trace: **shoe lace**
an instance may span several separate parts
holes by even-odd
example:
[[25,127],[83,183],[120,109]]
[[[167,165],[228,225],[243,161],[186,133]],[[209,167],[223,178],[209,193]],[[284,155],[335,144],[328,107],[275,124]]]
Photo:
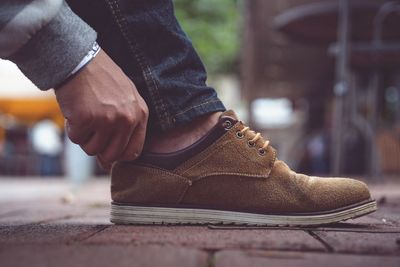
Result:
[[262,140],[263,141],[263,145],[258,150],[260,155],[264,155],[270,143],[270,141],[268,140],[263,139],[263,138],[259,132],[256,132],[250,129],[250,127],[246,126],[243,129],[238,131],[238,137],[240,137],[240,138],[246,135],[246,133],[250,133],[253,135],[251,140],[250,138],[248,141],[249,146],[255,146],[255,145],[258,140]]

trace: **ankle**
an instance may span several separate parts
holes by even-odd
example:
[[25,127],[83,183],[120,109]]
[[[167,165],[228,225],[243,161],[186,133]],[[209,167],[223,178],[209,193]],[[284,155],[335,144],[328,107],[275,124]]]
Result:
[[197,141],[201,138],[210,130],[215,126],[222,112],[216,112],[214,113],[205,115],[194,120],[188,124],[179,126],[164,133],[158,134],[153,134],[147,138],[144,150],[148,152],[161,153],[165,153],[174,152],[187,147],[191,145]]

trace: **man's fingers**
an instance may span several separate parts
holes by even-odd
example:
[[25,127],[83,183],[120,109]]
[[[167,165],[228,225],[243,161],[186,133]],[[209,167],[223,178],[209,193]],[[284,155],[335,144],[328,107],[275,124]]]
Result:
[[74,143],[79,145],[87,142],[93,133],[90,129],[89,127],[85,127],[79,126],[72,124],[67,120],[65,120],[65,126],[67,134],[70,140]]
[[105,162],[109,162],[111,163],[119,159],[122,154],[125,150],[126,147],[128,143],[133,130],[133,126],[132,125],[130,129],[119,130],[115,130],[115,134],[111,136],[111,137],[107,146],[100,154],[101,159],[105,161]]
[[94,156],[99,154],[105,150],[110,142],[111,134],[109,131],[103,131],[97,130],[97,132],[84,144],[80,145],[83,150],[89,155]]
[[[101,156],[101,161],[106,162],[112,162],[119,159],[126,152],[128,159],[136,158],[135,154],[141,151],[144,139],[144,132],[139,135],[132,133],[137,125],[147,121],[149,111],[147,106],[134,84],[117,65],[102,49],[95,58],[88,64],[72,79],[62,85],[55,92],[59,105],[64,116],[68,118],[66,129],[68,135],[71,141],[81,146],[87,154]],[[129,149],[126,148],[129,143]],[[133,155],[130,151],[134,151]]]
[[127,161],[132,161],[138,158],[142,151],[144,143],[146,132],[146,123],[142,123],[137,126],[133,132],[131,136],[128,144],[124,152],[120,158],[120,160]]
[[112,163],[108,162],[106,162],[100,157],[102,156],[98,156],[96,157],[97,161],[102,168],[106,171],[110,171],[112,166]]

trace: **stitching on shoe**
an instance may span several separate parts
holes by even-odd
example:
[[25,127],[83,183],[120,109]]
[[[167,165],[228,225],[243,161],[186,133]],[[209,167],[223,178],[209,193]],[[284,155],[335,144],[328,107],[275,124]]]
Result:
[[[234,147],[237,152],[248,160],[251,160],[249,161],[253,162],[263,168],[269,167],[262,164],[257,161],[252,161],[252,159],[245,154],[247,153],[243,153],[240,149],[239,150],[236,146]],[[253,150],[252,147],[251,150]]]
[[273,155],[273,156],[270,162],[270,167],[268,175],[270,175],[270,173],[271,173],[277,158],[277,151],[271,147],[268,148],[271,149],[272,149]]
[[[181,173],[181,175],[185,175],[188,172],[202,163],[214,154],[210,153],[213,151],[206,151],[206,155],[202,155],[200,160],[196,162],[191,166],[185,170],[185,171]],[[219,149],[219,148],[224,146],[225,145],[234,142],[230,140],[230,141],[227,142],[223,144],[217,145],[215,146],[213,150],[215,149]],[[198,154],[196,157],[200,155],[202,154]]]
[[193,182],[188,185],[183,191],[176,204],[180,204],[183,200],[190,187],[195,183],[203,179],[213,177],[224,176],[226,175],[240,177],[247,177],[257,179],[266,179],[267,177],[263,175],[256,175],[243,173],[229,172],[217,172],[213,173],[196,177],[193,179],[189,181]]
[[[196,158],[200,157],[199,161],[192,163],[193,165],[190,164],[190,160],[187,161],[173,171],[179,175],[184,175],[194,168],[198,166],[206,160],[212,155],[212,151],[226,145],[234,142],[229,135],[235,134],[242,124],[238,121],[226,134],[216,141],[217,144],[222,138],[227,138],[226,142],[221,143],[214,146],[211,146],[201,153],[196,156]],[[255,164],[259,165],[262,168],[266,168],[267,170],[266,174],[260,175],[249,173],[244,173],[232,172],[232,174],[240,175],[248,177],[257,177],[268,178],[272,170],[276,157],[276,151],[272,150],[273,154],[274,153],[270,162],[269,165],[260,164],[259,162],[255,161]],[[233,147],[237,152],[248,160],[251,161],[249,157],[238,150],[236,146]],[[193,178],[190,180],[194,181],[199,179],[199,177]],[[201,177],[205,177],[209,176],[205,174],[200,176]],[[189,165],[187,169],[183,170],[188,165]],[[180,170],[184,172],[179,173]],[[216,172],[217,175],[220,172]],[[232,137],[235,138],[235,136]]]
[[[268,178],[271,172],[274,165],[274,164],[276,157],[276,153],[275,151],[271,151],[275,153],[274,154],[270,162],[269,163],[269,167],[267,164],[267,166],[262,164],[257,161],[255,161],[255,164],[259,165],[261,168],[265,168],[267,169],[266,178]],[[236,147],[235,146],[235,150],[248,160],[251,160],[249,161],[254,162],[244,153],[242,153],[242,151]],[[254,148],[249,148],[252,149]]]
[[[259,178],[268,178],[273,168],[269,168],[271,169],[268,169],[266,174],[260,175],[255,174],[246,172],[215,172],[201,175],[197,177],[191,178],[187,178],[194,182],[195,181],[197,181],[206,177],[213,176],[230,175],[241,176]],[[196,167],[206,160],[211,156],[212,156],[212,153],[208,153],[208,155],[204,156],[202,159],[192,166],[187,169],[182,173],[177,175],[185,175],[187,172]],[[255,163],[259,165],[263,168],[267,167],[257,162]],[[226,144],[227,143],[223,144],[222,144],[215,147],[217,149],[222,146]],[[248,160],[252,160],[250,158],[246,157],[244,157]],[[232,141],[227,142],[230,143],[234,141]],[[237,150],[236,146],[235,149]]]
[[179,197],[176,203],[176,204],[180,204],[183,200],[186,195],[187,192],[192,184],[191,184],[185,188]]
[[[179,175],[183,175],[207,159],[212,155],[212,151],[232,142],[234,141],[228,139],[226,138],[228,136],[238,123],[236,123],[228,132],[217,140],[213,144],[203,151],[195,156],[195,157],[188,160],[183,163],[174,170],[174,173],[176,173]],[[227,139],[227,140],[221,144],[217,144],[224,138]],[[197,157],[198,159],[200,157],[200,161],[196,161]],[[181,171],[183,172],[179,174],[180,170]]]
[[260,178],[265,179],[269,177],[265,175],[260,175],[248,173],[229,172],[214,172],[212,173],[201,175],[191,180],[194,182],[196,182],[202,179],[207,178],[214,176],[225,176],[223,175],[236,176],[242,177],[244,176],[246,177],[259,179]]
[[[152,167],[143,165],[135,165],[135,166],[146,169],[149,173],[159,175],[172,176],[184,182],[186,186],[185,187],[182,191],[181,193],[177,194],[178,195],[175,202],[177,204],[179,204],[181,200],[182,200],[188,189],[193,183],[192,180],[184,176],[162,169]],[[123,163],[126,164],[133,164],[130,162],[126,162],[128,163]],[[168,178],[169,177],[165,178],[168,179]]]
[[141,167],[148,169],[148,171],[154,174],[158,174],[169,175],[182,180],[183,181],[184,181],[186,186],[184,188],[178,195],[177,200],[176,198],[175,204],[179,204],[182,201],[188,190],[193,184],[193,181],[189,178],[175,173],[167,170],[141,165]]
[[[241,121],[237,121],[230,129],[229,131],[218,139],[213,144],[193,158],[189,159],[183,163],[175,169],[173,171],[178,174],[178,175],[183,175],[193,168],[197,166],[205,160],[209,158],[211,155],[212,151],[232,142],[234,142],[233,141],[230,136],[233,133],[237,131],[239,127],[243,125]],[[200,156],[200,161],[195,161],[197,160]],[[181,171],[183,172],[180,174],[178,173]],[[227,140],[222,140],[225,139]]]

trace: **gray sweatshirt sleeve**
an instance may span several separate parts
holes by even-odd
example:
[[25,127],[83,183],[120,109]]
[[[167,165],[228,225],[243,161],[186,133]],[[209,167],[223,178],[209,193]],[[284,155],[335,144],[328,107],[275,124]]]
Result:
[[0,0],[0,58],[7,59],[13,61],[32,82],[41,89],[44,90],[51,88],[63,82],[91,49],[97,37],[96,32],[73,12],[63,0]]

